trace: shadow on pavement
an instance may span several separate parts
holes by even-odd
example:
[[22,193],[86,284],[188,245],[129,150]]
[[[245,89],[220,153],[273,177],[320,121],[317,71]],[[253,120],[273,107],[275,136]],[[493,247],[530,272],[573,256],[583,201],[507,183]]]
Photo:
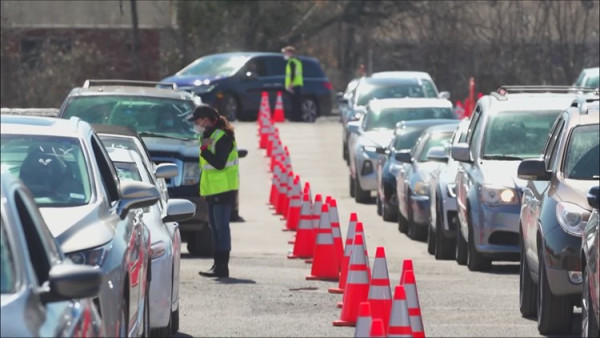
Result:
[[223,284],[255,284],[257,283],[253,280],[249,279],[241,279],[229,277],[230,278],[217,278],[216,281]]
[[188,337],[193,337],[193,336],[182,332],[178,332],[171,336],[174,337],[181,337],[179,338]]
[[499,264],[492,264],[492,267],[490,271],[485,272],[483,273],[494,274],[504,275],[515,274],[519,274],[520,263],[506,264],[499,263],[501,264]]

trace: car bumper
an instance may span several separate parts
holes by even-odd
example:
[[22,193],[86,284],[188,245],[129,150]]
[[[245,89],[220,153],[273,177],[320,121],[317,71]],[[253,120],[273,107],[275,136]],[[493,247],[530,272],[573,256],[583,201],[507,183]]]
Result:
[[412,221],[417,225],[421,226],[425,226],[429,224],[430,211],[430,207],[429,196],[419,195],[410,195],[410,202]]
[[377,174],[375,170],[378,158],[374,155],[370,156],[362,151],[357,157],[358,158],[356,172],[362,190],[376,191],[378,186],[377,178]]
[[172,254],[169,249],[164,255],[153,260],[152,261],[152,280],[150,284],[150,328],[157,328],[166,327],[170,318],[171,310],[172,271]]
[[564,232],[560,226],[556,226],[544,235],[544,260],[548,277],[548,283],[553,294],[558,295],[580,295],[582,291],[582,283],[570,281],[568,271],[581,272],[581,263],[579,254],[581,249],[581,237],[574,236]]
[[474,244],[478,251],[488,257],[493,259],[504,260],[518,260],[520,253],[518,241],[519,229],[520,205],[502,206],[489,206],[480,204],[479,215],[471,215]]

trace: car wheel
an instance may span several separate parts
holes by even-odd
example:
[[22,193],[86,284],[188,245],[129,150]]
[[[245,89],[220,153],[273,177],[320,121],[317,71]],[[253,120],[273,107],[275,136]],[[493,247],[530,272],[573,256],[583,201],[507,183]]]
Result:
[[531,277],[525,252],[523,240],[521,236],[520,237],[521,252],[520,257],[520,268],[519,291],[519,306],[522,317],[530,317],[536,315],[536,286]]
[[436,229],[435,234],[436,238],[435,243],[436,244],[435,251],[435,257],[437,260],[448,259],[452,259],[454,255],[455,249],[455,243],[452,239],[448,239],[444,236],[443,229],[443,218],[444,216],[441,208],[440,207],[439,202],[437,202],[436,213],[437,213],[436,222]]
[[171,319],[172,327],[171,325],[172,330],[171,333],[174,334],[178,332],[179,330],[179,308],[176,309],[176,310],[171,313]]
[[599,337],[599,331],[598,324],[596,321],[595,315],[593,311],[592,298],[591,300],[590,290],[591,286],[589,278],[590,278],[586,268],[584,266],[583,271],[583,276],[584,284],[583,282],[582,305],[582,314],[581,329],[582,337]]
[[473,232],[472,228],[469,223],[469,231],[467,247],[467,266],[470,271],[489,271],[491,267],[491,260],[485,257],[480,253],[477,250],[474,243]]
[[377,215],[382,216],[382,204],[381,200],[378,195],[376,198],[376,205]]
[[408,229],[408,221],[399,211],[398,213],[398,228],[399,232],[403,233],[407,233]]
[[188,252],[195,257],[212,257],[214,249],[214,245],[210,228],[209,226],[205,226],[203,230],[193,232],[188,240],[187,245]]
[[370,191],[364,190],[360,187],[360,181],[356,177],[354,184],[355,189],[354,196],[356,202],[359,203],[367,203],[371,200]]
[[435,255],[436,241],[436,236],[434,231],[430,225],[427,225],[428,230],[427,243],[427,250],[429,254],[434,255]]
[[301,112],[302,114],[301,119],[303,122],[307,122],[311,123],[315,122],[318,115],[318,110],[317,105],[314,99],[308,97],[304,97],[302,101],[301,106]]
[[[170,336],[176,332],[173,332],[173,326],[172,311],[169,316],[169,322],[168,320],[167,326],[154,330],[152,330],[152,336],[155,337],[172,337]],[[171,294],[172,296],[172,292],[171,290]]]
[[566,297],[559,297],[552,294],[547,279],[545,264],[540,247],[540,253],[538,254],[539,268],[539,276],[537,298],[537,316],[538,330],[540,334],[545,335],[568,332],[571,326],[572,312],[572,305]]
[[225,93],[221,101],[220,107],[220,111],[221,115],[225,116],[229,121],[235,121],[239,115],[240,107],[237,99],[233,94],[229,93]]
[[[393,208],[390,204],[386,202],[382,202],[382,216],[384,221],[391,222],[397,219],[397,214]],[[394,198],[390,198],[391,201],[395,200]]]
[[120,319],[118,333],[119,331],[119,337],[127,337],[128,335],[128,320],[127,311],[128,307],[127,302],[125,302],[121,304],[120,315]]
[[349,156],[348,154],[347,143],[345,142],[343,142],[343,151],[342,149],[343,155],[343,159],[348,163]]
[[467,243],[464,238],[461,231],[460,230],[460,225],[457,226],[456,236],[455,259],[456,262],[460,265],[465,265],[467,262]]
[[349,192],[351,197],[354,198],[355,196],[355,180],[351,177],[353,176],[349,175]]
[[[149,298],[150,282],[150,278],[151,277],[147,276],[146,288],[144,298],[144,309],[143,328],[142,337],[151,337],[150,331],[150,315],[149,302],[150,304]],[[150,261],[149,264],[151,264]]]

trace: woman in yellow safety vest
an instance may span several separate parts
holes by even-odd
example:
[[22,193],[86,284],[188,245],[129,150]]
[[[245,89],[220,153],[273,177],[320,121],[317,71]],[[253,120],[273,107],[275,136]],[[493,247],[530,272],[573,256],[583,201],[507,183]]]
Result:
[[198,106],[187,120],[194,123],[195,130],[200,134],[202,138],[199,163],[201,172],[200,181],[200,195],[206,198],[210,226],[215,247],[213,267],[206,272],[199,272],[200,275],[208,277],[229,277],[228,265],[231,248],[230,215],[236,200],[236,195],[239,188],[238,153],[233,128],[225,117],[219,114],[215,108],[205,104]]

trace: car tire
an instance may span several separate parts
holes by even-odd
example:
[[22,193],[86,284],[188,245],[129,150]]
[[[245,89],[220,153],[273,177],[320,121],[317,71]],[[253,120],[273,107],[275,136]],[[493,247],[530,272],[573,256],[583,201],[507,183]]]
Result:
[[350,197],[354,198],[355,196],[355,180],[351,177],[353,176],[349,175],[349,191]]
[[192,233],[188,239],[187,246],[188,251],[192,257],[212,257],[214,250],[214,245],[210,228],[207,224],[203,230],[196,231]]
[[536,301],[536,286],[531,277],[531,275],[526,257],[522,236],[520,236],[521,253],[520,256],[520,267],[519,290],[519,307],[522,317],[531,317],[536,315],[537,306]]
[[[128,321],[128,317],[127,313],[128,305],[126,301],[122,303],[121,302],[119,329],[118,328],[119,336],[120,337],[127,337],[129,332],[128,331],[128,324],[127,326]],[[127,295],[127,293],[124,294]]]
[[[176,332],[173,332],[173,326],[172,311],[169,316],[169,320],[168,321],[167,326],[152,330],[152,336],[155,337],[170,337]],[[171,296],[173,292],[171,289]]]
[[[143,328],[142,337],[151,337],[150,320],[150,287],[151,279],[150,270],[148,270],[148,276],[146,276],[146,288],[144,298],[144,311]],[[151,262],[148,262],[149,267],[151,266]]]
[[455,246],[455,242],[451,239],[446,238],[443,232],[443,218],[444,216],[439,204],[437,201],[436,206],[436,214],[437,212],[436,221],[436,229],[435,234],[436,238],[435,243],[436,244],[435,251],[435,256],[436,260],[450,259],[454,258]]
[[[428,233],[427,227],[423,227],[419,226],[415,223],[413,219],[412,214],[410,203],[407,204],[408,215],[407,221],[408,225],[408,231],[407,233],[408,237],[414,240],[421,241],[425,240]],[[407,199],[410,200],[411,193],[409,189]]]
[[436,241],[436,235],[434,231],[430,225],[427,225],[428,230],[427,243],[427,250],[429,254],[434,255],[435,255]]
[[349,158],[347,144],[346,142],[343,142],[343,147],[342,152],[343,154],[343,158],[347,164],[349,160]]
[[[384,221],[388,222],[392,222],[397,219],[397,213],[387,202],[383,202],[381,203],[382,207],[382,217]],[[394,200],[392,197],[390,200]]]
[[470,271],[489,271],[491,268],[491,260],[485,257],[480,253],[477,250],[474,243],[473,235],[473,231],[471,226],[469,223],[469,238],[467,244],[467,263],[466,261],[467,266]]
[[398,213],[398,228],[399,232],[403,233],[407,233],[408,229],[408,221],[399,211]]
[[590,281],[590,276],[585,267],[583,267],[583,279],[582,306],[582,310],[581,331],[582,337],[599,337],[599,328],[595,316],[593,309],[592,301],[590,291],[591,286]]
[[363,190],[360,186],[360,181],[356,177],[354,184],[355,191],[354,194],[355,201],[358,203],[367,203],[371,200],[370,191],[366,190]]
[[179,308],[176,309],[176,310],[171,313],[171,323],[172,332],[171,330],[172,335],[176,334],[179,330]]
[[537,298],[537,320],[539,334],[546,335],[569,332],[572,318],[572,305],[566,297],[560,297],[552,294],[547,279],[545,263],[540,249],[540,253],[538,254],[539,268],[539,276]]
[[381,200],[378,195],[376,198],[376,206],[377,214],[378,216],[382,216],[382,204]]
[[313,98],[309,97],[305,97],[302,99],[301,106],[301,121],[304,122],[313,123],[316,121],[318,114],[318,106],[316,102]]
[[456,236],[455,257],[455,261],[460,265],[465,265],[467,262],[467,243],[463,236],[461,231],[460,230],[460,225],[457,226]]
[[238,118],[241,107],[236,97],[231,93],[225,93],[223,97],[220,102],[219,113],[227,118],[230,122],[234,121]]

